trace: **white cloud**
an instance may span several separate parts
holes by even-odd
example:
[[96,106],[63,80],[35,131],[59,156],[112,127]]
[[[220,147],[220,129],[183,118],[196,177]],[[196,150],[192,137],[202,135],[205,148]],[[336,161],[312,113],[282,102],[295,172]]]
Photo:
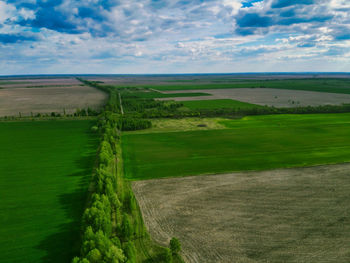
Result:
[[[25,8],[0,1],[0,34],[13,34],[30,33],[37,36],[41,40],[18,43],[14,40],[0,40],[1,72],[15,71],[17,62],[18,70],[24,73],[31,71],[58,73],[76,72],[81,73],[133,73],[202,72],[267,71],[297,71],[308,66],[310,71],[321,69],[318,63],[333,60],[329,65],[329,70],[339,70],[350,64],[349,57],[349,45],[350,23],[349,12],[345,12],[350,5],[349,1],[341,0],[316,0],[321,4],[293,7],[271,8],[272,3],[278,0],[268,0],[253,3],[252,7],[242,8],[242,0],[183,1],[171,0],[152,2],[147,0],[133,1],[121,0],[105,8],[98,0],[81,1],[65,0],[62,4],[46,9],[38,6],[44,3],[39,1],[36,8]],[[257,14],[249,19],[256,19],[266,16],[270,18],[263,27],[248,21],[235,23],[248,14]],[[237,33],[236,29],[241,27],[248,30]],[[4,61],[12,65],[6,69]],[[324,63],[323,68],[328,64]]]
[[14,6],[3,1],[0,1],[0,24],[4,22],[8,19],[13,19],[15,14],[16,8]]

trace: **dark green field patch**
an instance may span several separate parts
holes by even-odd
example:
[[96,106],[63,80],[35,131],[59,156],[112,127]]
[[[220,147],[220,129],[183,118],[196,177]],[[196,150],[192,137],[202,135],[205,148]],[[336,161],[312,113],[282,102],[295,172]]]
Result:
[[350,161],[350,114],[321,114],[317,115],[290,115],[256,116],[246,117],[239,120],[228,120],[223,122],[229,129],[215,130],[159,133],[145,134],[125,134],[122,138],[126,177],[133,180],[179,176],[222,173],[246,170],[265,170],[277,168],[297,167],[322,164],[346,162]]
[[144,99],[157,98],[165,98],[182,97],[186,97],[205,96],[211,96],[211,94],[198,92],[196,93],[180,93],[166,94],[158,92],[152,91],[148,92],[144,92],[136,91],[137,92],[132,92],[128,94],[129,93],[124,93],[123,96],[125,98],[140,98]]
[[13,85],[28,84],[26,83],[30,84],[31,83],[25,82],[10,81],[0,81],[0,85]]
[[26,262],[30,263],[47,262],[70,262],[72,256],[78,253],[81,217],[86,198],[87,189],[91,174],[97,146],[97,137],[90,132],[92,121],[39,121],[35,122],[0,122],[0,131],[1,158],[0,165],[0,262]]
[[188,108],[192,110],[205,109],[211,110],[227,108],[233,109],[249,109],[253,108],[262,107],[263,106],[248,103],[235,100],[227,99],[219,99],[215,100],[200,100],[186,101],[182,101],[183,105]]
[[153,88],[159,90],[185,90],[208,89],[213,89],[236,88],[268,88],[283,89],[296,90],[313,91],[324,92],[337,93],[350,94],[350,79],[324,79],[297,79],[275,80],[243,80],[235,82],[229,83],[218,83],[200,84],[202,83],[195,84],[193,83],[178,85],[148,86],[148,88]]

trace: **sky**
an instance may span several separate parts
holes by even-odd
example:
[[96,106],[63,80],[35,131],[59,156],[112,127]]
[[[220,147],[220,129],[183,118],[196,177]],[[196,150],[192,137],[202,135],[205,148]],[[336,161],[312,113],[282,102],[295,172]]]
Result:
[[68,0],[12,0],[0,1],[0,75],[29,74],[124,74],[207,73],[264,72],[350,72],[350,0],[182,0],[86,0],[82,1]]

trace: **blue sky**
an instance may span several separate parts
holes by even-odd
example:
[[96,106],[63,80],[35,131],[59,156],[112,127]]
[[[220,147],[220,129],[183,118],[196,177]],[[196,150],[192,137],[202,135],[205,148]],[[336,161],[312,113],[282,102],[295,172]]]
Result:
[[322,71],[333,72],[350,72],[350,0],[180,0],[87,0],[83,1],[65,0],[14,0],[0,1],[0,74],[62,74],[85,73],[114,73],[118,74],[159,73],[282,72]]

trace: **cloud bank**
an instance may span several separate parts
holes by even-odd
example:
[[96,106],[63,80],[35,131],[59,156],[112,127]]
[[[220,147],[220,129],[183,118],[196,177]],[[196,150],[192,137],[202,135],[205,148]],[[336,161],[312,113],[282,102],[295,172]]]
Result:
[[26,1],[16,0],[0,1],[0,74],[89,73],[190,73],[217,72],[320,71],[349,71],[350,61],[350,3],[346,0],[210,0],[206,1],[198,0],[88,0],[84,1],[64,0],[32,0]]

